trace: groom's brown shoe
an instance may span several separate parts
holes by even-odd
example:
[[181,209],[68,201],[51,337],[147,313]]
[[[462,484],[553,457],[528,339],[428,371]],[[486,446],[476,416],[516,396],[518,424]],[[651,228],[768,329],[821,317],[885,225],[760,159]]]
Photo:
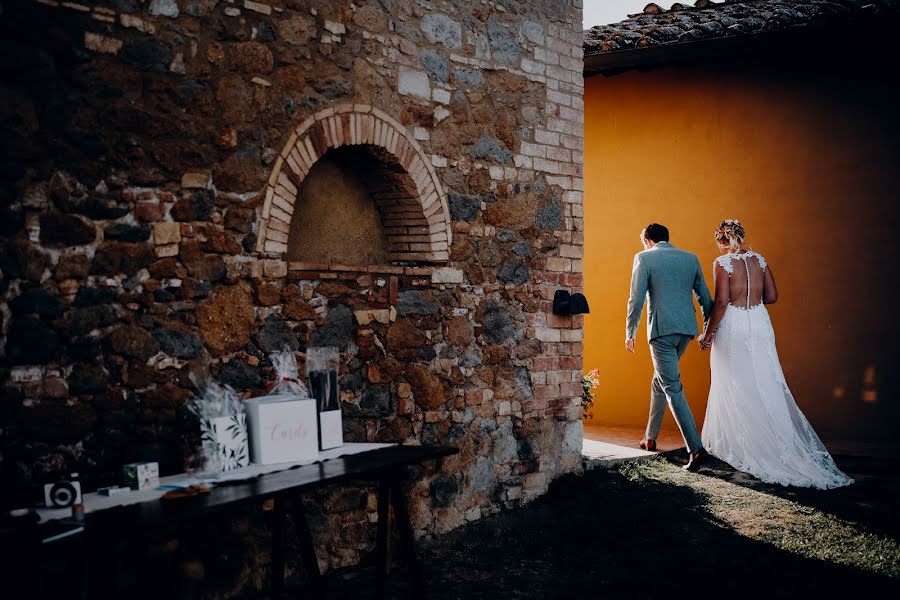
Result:
[[639,447],[642,449],[650,451],[656,451],[657,447],[656,441],[652,439],[645,438],[640,441]]
[[707,460],[709,456],[705,449],[701,448],[699,451],[691,454],[689,461],[683,468],[687,471],[696,473]]

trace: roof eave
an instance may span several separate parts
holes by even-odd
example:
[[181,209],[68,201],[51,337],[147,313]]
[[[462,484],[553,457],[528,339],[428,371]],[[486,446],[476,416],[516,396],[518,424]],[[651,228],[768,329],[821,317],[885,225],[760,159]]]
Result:
[[739,37],[752,37],[750,36],[739,36],[726,38],[712,38],[704,40],[663,44],[641,48],[634,48],[605,52],[584,54],[584,77],[599,74],[608,74],[635,69],[651,68],[665,64],[684,62],[696,59],[705,59],[717,56],[733,55],[740,45]]
[[[747,54],[761,55],[790,51],[820,52],[824,49],[835,47],[835,28],[833,24],[817,26],[807,25],[777,30],[770,30],[723,37],[717,37],[605,52],[586,52],[584,58],[584,78],[599,74],[610,75],[631,70],[645,70],[671,64],[703,62]],[[890,15],[877,22],[843,22],[838,39],[845,43],[851,36],[857,43],[867,44],[891,41],[897,43],[895,32],[900,23],[900,16]]]

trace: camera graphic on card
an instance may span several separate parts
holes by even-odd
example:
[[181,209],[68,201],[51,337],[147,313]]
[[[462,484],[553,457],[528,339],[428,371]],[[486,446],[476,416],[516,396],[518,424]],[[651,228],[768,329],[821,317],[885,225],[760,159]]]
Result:
[[72,480],[64,480],[44,485],[44,493],[45,505],[50,508],[68,508],[82,503],[82,495],[80,482],[76,480],[73,475]]

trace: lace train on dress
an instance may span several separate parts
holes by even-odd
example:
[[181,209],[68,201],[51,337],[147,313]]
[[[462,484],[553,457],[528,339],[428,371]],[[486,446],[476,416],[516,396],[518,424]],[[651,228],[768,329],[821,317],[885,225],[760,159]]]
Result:
[[852,484],[853,480],[841,472],[809,423],[796,404],[786,382],[776,350],[774,331],[766,307],[760,304],[747,309],[729,305],[719,327],[711,352],[711,385],[706,416],[701,436],[704,445],[711,454],[767,483],[828,489]]

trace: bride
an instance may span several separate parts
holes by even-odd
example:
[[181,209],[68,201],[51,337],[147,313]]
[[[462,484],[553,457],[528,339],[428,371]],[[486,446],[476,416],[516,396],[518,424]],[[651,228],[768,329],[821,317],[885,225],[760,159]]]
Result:
[[767,483],[827,489],[848,485],[854,482],[837,468],[832,458],[796,404],[786,382],[776,350],[774,331],[765,305],[775,303],[778,295],[772,272],[761,255],[744,247],[745,230],[737,220],[726,220],[716,229],[715,238],[721,254],[714,262],[715,302],[706,331],[698,340],[702,349],[711,348],[711,384],[706,415],[701,436],[703,444],[711,454]]

